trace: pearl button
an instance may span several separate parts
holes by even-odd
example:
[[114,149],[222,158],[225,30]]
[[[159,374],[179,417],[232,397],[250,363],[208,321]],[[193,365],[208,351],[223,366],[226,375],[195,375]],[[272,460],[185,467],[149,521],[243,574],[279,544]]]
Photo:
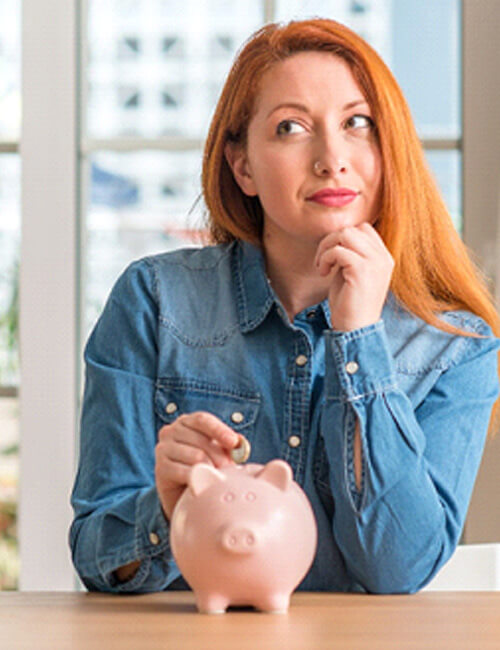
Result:
[[244,418],[244,417],[243,413],[239,412],[233,412],[231,416],[231,420],[236,424],[243,422]]
[[359,366],[355,361],[351,361],[346,364],[345,369],[348,374],[354,374],[358,371],[359,367]]
[[301,440],[299,436],[293,435],[289,437],[288,442],[289,446],[290,446],[294,448],[298,447],[301,443]]
[[166,409],[167,414],[172,414],[176,412],[178,408],[176,403],[172,402],[169,402],[166,406],[165,411]]
[[307,364],[308,360],[308,359],[304,354],[303,356],[302,354],[297,356],[295,361],[297,366],[301,366],[301,367]]
[[160,539],[157,533],[153,532],[152,531],[149,535],[149,539],[151,543],[152,544],[156,546],[157,545],[160,543]]

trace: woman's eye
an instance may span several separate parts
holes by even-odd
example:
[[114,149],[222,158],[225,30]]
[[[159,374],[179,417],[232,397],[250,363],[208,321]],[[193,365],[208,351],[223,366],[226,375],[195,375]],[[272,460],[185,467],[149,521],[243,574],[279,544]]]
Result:
[[354,115],[347,120],[347,126],[354,128],[366,128],[373,127],[374,123],[372,119],[368,116],[364,115]]
[[282,135],[295,134],[300,133],[304,131],[304,127],[298,123],[292,120],[282,120],[278,125],[276,131],[277,135]]

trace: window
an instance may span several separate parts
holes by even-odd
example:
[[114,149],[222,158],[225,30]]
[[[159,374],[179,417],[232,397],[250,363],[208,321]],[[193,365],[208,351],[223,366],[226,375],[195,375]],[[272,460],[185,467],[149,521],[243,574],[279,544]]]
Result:
[[87,31],[83,38],[85,67],[82,71],[82,108],[84,112],[82,143],[84,170],[88,195],[84,197],[85,211],[83,216],[85,236],[83,296],[84,308],[83,340],[89,332],[117,275],[134,257],[198,243],[197,231],[201,224],[201,205],[197,200],[200,193],[201,151],[216,97],[238,47],[248,35],[263,22],[265,3],[247,0],[236,3],[218,0],[209,3],[190,0],[182,5],[161,0],[131,3],[126,12],[121,1],[105,3],[89,0],[85,16]]
[[17,519],[19,452],[18,391],[19,379],[18,337],[19,300],[20,212],[20,162],[18,152],[18,144],[20,129],[20,13],[16,0],[6,0],[0,4],[0,237],[0,590],[15,589],[18,585],[19,563],[17,537]]
[[461,47],[461,4],[459,0],[425,0],[421,2],[382,0],[340,0],[322,1],[278,0],[276,17],[280,20],[326,15],[346,24],[369,42],[382,57],[397,79],[408,102],[430,165],[458,230],[462,231],[461,179],[461,71],[460,67]]
[[[426,3],[356,0],[305,1],[251,2],[188,2],[181,13],[169,12],[169,4],[159,0],[131,4],[126,13],[121,2],[88,1],[86,45],[82,106],[86,113],[82,144],[89,190],[85,215],[86,233],[84,296],[84,335],[89,332],[118,273],[132,258],[194,243],[192,236],[201,223],[201,203],[197,204],[203,140],[222,82],[236,51],[249,34],[267,19],[286,20],[326,14],[348,24],[372,43],[392,69],[406,93],[431,165],[459,231],[461,227],[460,83],[459,1],[434,1],[432,13]],[[432,101],[433,96],[443,97],[440,102]]]

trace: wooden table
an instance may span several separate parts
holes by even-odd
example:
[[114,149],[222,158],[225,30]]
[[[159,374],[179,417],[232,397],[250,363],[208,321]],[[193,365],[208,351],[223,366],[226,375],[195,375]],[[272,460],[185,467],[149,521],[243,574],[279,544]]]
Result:
[[230,610],[224,615],[197,614],[191,592],[167,592],[148,595],[126,596],[66,592],[2,592],[0,596],[0,649],[5,650],[64,650],[68,649],[115,650],[181,649],[282,650],[313,650],[317,648],[332,650],[407,650],[479,650],[500,648],[500,592],[428,592],[407,596],[374,596],[347,594],[295,593],[288,614],[266,614],[250,610]]

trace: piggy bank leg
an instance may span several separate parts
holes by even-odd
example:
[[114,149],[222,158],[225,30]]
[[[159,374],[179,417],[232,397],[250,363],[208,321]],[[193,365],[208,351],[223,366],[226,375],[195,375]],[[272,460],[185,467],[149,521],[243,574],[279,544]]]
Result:
[[196,599],[197,607],[200,613],[213,614],[219,614],[224,613],[229,605],[229,601],[227,597],[223,595],[215,593],[196,593]]
[[277,594],[270,594],[260,599],[255,603],[255,607],[260,610],[270,613],[285,613],[288,611],[290,598],[290,594],[286,593],[285,594],[279,593]]

